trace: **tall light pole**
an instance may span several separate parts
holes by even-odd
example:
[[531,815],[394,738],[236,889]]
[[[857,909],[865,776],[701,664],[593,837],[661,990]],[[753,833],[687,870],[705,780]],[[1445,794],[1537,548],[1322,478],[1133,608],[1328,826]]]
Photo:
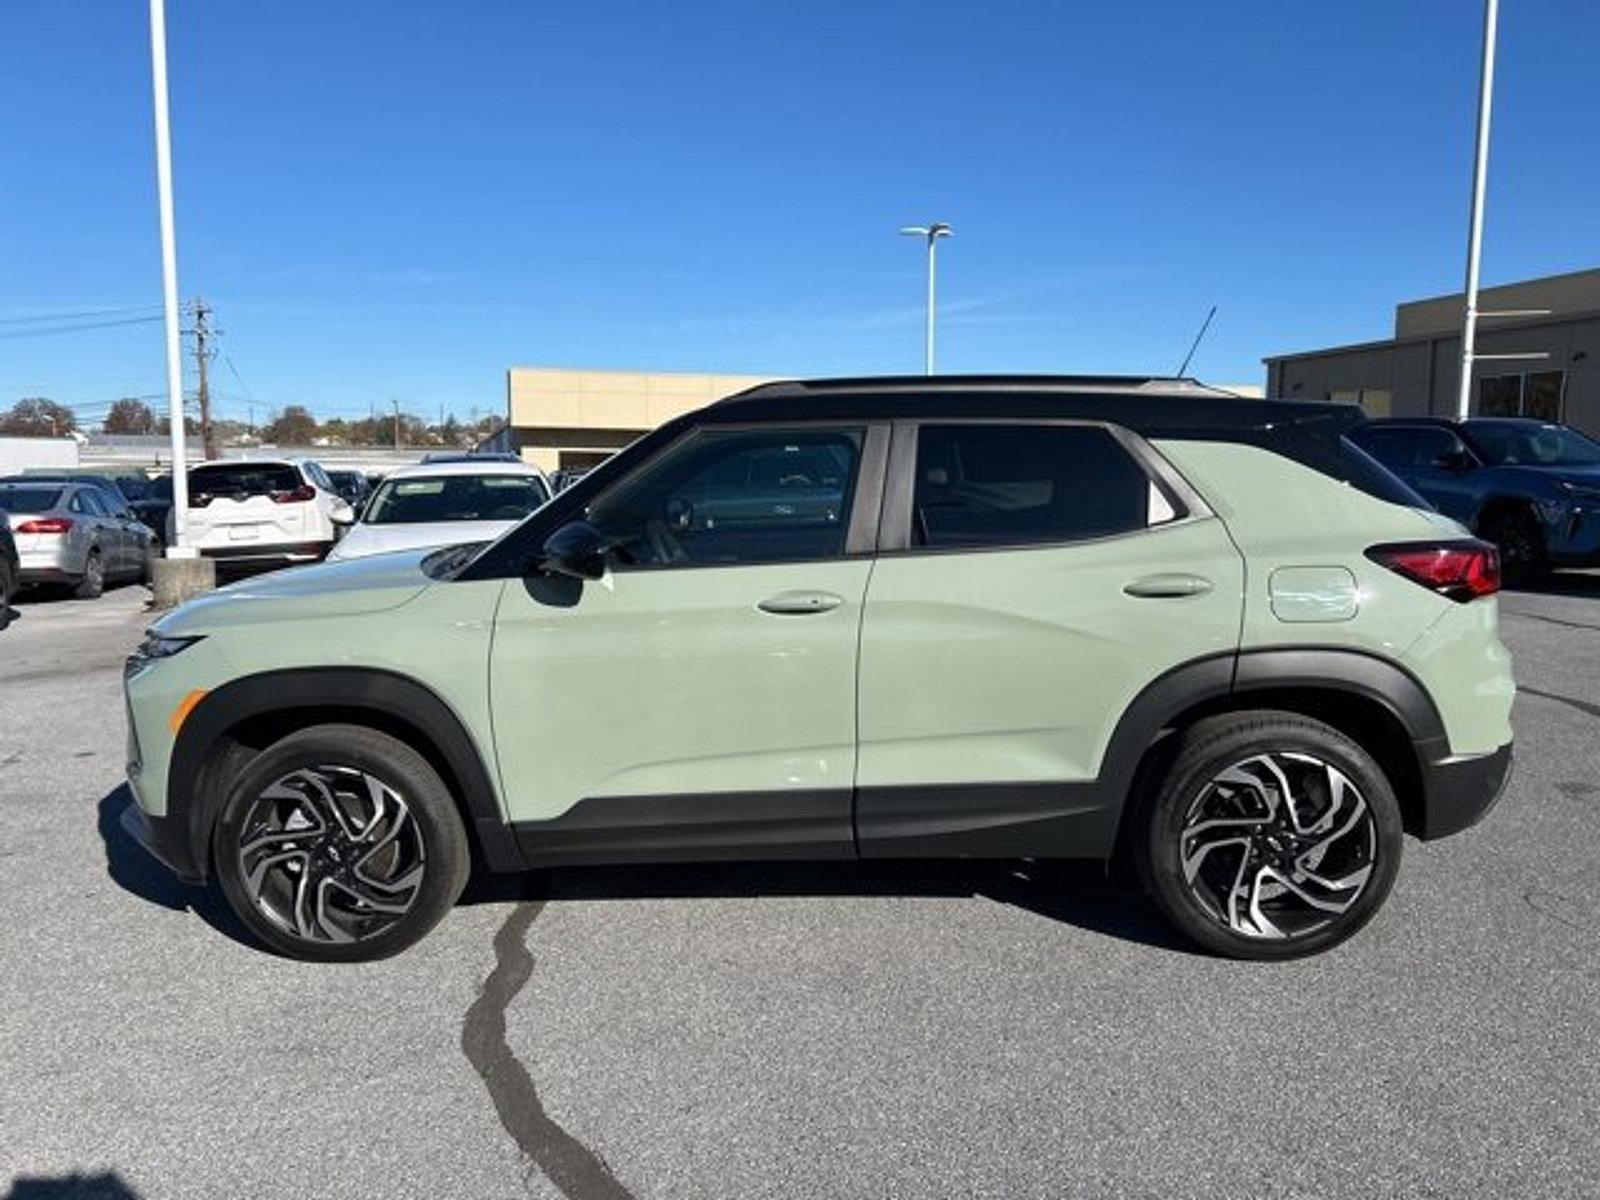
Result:
[[1483,318],[1511,318],[1548,315],[1549,309],[1482,311],[1478,310],[1480,259],[1490,137],[1497,35],[1498,0],[1485,0],[1484,23],[1476,143],[1470,217],[1460,371],[1457,401],[1457,417],[1464,420],[1471,415],[1471,388],[1474,362],[1482,360],[1537,360],[1550,358],[1549,352],[1476,353],[1475,342],[1478,321]]
[[1477,306],[1484,203],[1487,175],[1497,31],[1498,0],[1485,0],[1484,24],[1474,169],[1470,215],[1461,362],[1457,404],[1457,418],[1466,419],[1470,414],[1472,376],[1478,315]]
[[901,235],[925,238],[927,249],[927,280],[925,374],[932,375],[934,371],[935,357],[935,303],[936,247],[939,239],[953,236],[953,228],[946,223],[936,222],[923,226],[907,226],[900,229]]
[[186,466],[186,436],[183,407],[181,355],[169,121],[164,0],[149,0],[157,176],[163,282],[173,502],[174,540],[167,550],[168,557],[194,557],[195,552],[185,541],[188,496]]

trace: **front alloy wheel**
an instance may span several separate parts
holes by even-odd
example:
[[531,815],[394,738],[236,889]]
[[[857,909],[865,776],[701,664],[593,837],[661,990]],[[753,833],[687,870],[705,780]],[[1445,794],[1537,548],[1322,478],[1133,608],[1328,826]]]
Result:
[[296,769],[268,785],[249,808],[238,846],[238,867],[246,892],[256,909],[283,931],[310,942],[349,943],[371,937],[393,926],[412,908],[426,873],[426,851],[419,827],[399,791],[379,778],[353,767],[323,764]]
[[352,961],[386,957],[417,941],[445,915],[464,887],[469,867],[467,839],[453,797],[429,762],[409,746],[373,729],[347,725],[323,725],[293,733],[249,760],[232,783],[213,835],[213,859],[222,888],[236,914],[261,940],[294,957],[326,961]]
[[1399,809],[1387,776],[1365,749],[1325,723],[1287,712],[1258,711],[1222,715],[1199,722],[1184,734],[1175,760],[1147,810],[1147,824],[1137,844],[1142,872],[1158,905],[1185,935],[1213,951],[1244,958],[1289,958],[1324,950],[1356,932],[1381,906],[1397,873],[1402,841]]

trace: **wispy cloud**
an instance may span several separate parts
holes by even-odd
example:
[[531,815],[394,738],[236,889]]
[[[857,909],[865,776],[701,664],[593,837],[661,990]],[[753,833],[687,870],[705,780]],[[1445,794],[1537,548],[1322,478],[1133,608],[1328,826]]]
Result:
[[[797,329],[826,334],[866,334],[918,327],[926,316],[922,305],[904,305],[850,310],[809,305],[804,307],[770,308],[737,314],[694,317],[679,322],[684,332],[738,335]],[[1022,293],[1006,293],[944,302],[939,305],[939,321],[945,325],[976,324],[1028,324],[1040,322],[1041,314],[1028,311],[1006,311],[1026,298]]]

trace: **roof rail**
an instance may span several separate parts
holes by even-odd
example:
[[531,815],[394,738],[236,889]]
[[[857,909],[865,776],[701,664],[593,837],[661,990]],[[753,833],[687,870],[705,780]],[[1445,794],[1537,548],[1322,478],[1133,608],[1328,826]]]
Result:
[[1191,377],[1172,377],[1121,375],[914,375],[910,376],[870,376],[777,381],[758,385],[725,397],[720,401],[785,398],[834,392],[866,392],[879,393],[904,392],[929,393],[1025,389],[1035,391],[1113,393],[1188,393],[1225,397],[1235,394],[1203,383]]

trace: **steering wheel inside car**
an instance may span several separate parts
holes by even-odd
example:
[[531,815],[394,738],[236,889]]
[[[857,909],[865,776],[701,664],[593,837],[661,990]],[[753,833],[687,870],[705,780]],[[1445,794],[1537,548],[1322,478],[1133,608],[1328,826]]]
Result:
[[651,520],[644,525],[644,538],[650,554],[650,561],[657,563],[669,563],[686,561],[688,557],[681,543],[673,533],[665,521]]

